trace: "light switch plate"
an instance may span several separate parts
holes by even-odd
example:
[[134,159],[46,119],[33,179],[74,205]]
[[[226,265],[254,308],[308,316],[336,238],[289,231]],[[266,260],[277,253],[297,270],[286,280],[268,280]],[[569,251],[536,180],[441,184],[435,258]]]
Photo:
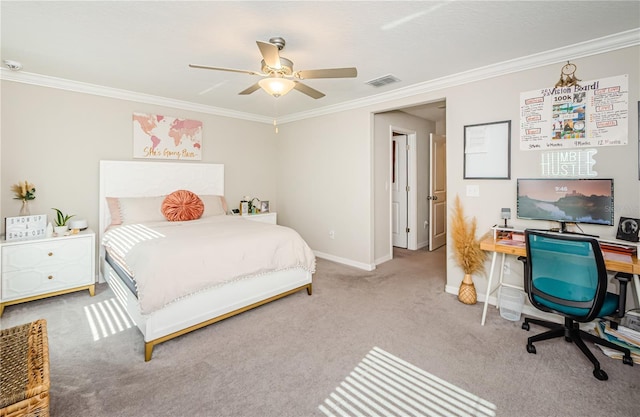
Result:
[[467,185],[466,188],[466,195],[469,197],[479,197],[480,193],[479,186],[477,185]]

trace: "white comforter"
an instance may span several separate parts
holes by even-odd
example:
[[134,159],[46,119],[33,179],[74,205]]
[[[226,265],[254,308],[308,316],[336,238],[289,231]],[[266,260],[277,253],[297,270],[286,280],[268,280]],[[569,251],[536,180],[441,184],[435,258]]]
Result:
[[135,277],[141,313],[147,314],[159,309],[175,300],[208,288],[245,277],[294,268],[301,268],[311,273],[315,272],[315,258],[310,248],[297,232],[286,227],[252,221],[233,216],[216,216],[189,222],[154,222],[120,226],[107,231],[102,242],[114,257],[125,263],[124,267]]

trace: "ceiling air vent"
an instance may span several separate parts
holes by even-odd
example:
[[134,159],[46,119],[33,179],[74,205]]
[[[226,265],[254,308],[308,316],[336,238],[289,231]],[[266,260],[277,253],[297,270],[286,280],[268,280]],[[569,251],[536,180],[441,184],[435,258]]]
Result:
[[379,87],[401,81],[398,78],[390,74],[365,82],[368,84],[375,87]]

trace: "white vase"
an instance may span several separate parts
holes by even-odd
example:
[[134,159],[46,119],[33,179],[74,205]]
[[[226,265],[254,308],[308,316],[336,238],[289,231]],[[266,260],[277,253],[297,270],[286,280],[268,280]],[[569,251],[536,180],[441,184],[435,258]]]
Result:
[[64,236],[64,235],[68,230],[68,226],[64,225],[66,226],[56,226],[54,227],[54,231],[57,236]]
[[51,222],[48,222],[45,233],[45,237],[52,237],[54,232],[54,230]]

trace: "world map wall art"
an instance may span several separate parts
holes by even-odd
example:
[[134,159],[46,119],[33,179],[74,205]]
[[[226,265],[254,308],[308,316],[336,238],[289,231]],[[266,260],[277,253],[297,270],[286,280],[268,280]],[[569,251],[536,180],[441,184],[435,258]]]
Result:
[[133,113],[133,143],[134,147],[133,158],[151,159],[201,160],[202,140],[202,129],[203,123],[199,121],[166,116],[138,113]]

